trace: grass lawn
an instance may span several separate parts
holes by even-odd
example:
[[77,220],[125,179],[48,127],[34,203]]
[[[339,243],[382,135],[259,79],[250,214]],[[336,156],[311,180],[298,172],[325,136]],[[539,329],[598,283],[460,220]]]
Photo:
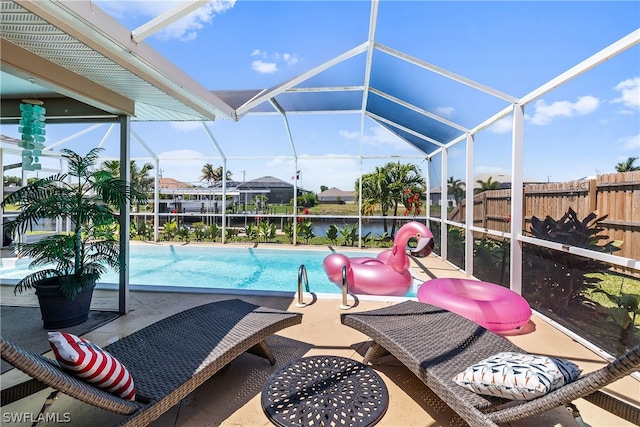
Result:
[[[591,273],[586,276],[602,279],[597,286],[601,289],[609,294],[616,296],[628,294],[640,296],[640,279],[617,273]],[[606,307],[616,307],[615,303],[610,300],[607,295],[590,290],[587,292],[590,299]],[[635,321],[635,326],[640,326],[640,315],[637,315]]]

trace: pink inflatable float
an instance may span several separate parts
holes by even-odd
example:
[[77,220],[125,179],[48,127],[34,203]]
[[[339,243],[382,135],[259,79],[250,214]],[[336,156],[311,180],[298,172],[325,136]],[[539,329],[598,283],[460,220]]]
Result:
[[412,283],[412,278],[409,271],[410,261],[405,249],[409,240],[414,236],[418,241],[418,248],[423,249],[428,248],[433,239],[433,235],[425,225],[414,221],[403,225],[396,234],[392,249],[380,253],[376,258],[368,257],[354,257],[350,258],[342,254],[330,254],[323,260],[323,267],[330,281],[340,286],[342,285],[342,268],[346,265],[349,292],[355,294],[363,294],[393,296],[402,296],[408,292]]
[[420,286],[417,295],[419,301],[437,306],[460,315],[495,333],[502,334],[512,333],[528,323],[532,314],[530,306],[523,297],[509,289],[496,284],[469,279],[442,278],[427,281]]

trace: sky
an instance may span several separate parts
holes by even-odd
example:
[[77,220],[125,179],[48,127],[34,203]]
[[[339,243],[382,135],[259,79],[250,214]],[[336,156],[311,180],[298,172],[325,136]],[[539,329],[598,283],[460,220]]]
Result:
[[[572,1],[568,2],[480,1],[385,1],[380,1],[376,42],[513,96],[518,99],[640,27],[640,4],[636,1]],[[277,1],[215,0],[144,41],[209,90],[268,89],[308,71],[367,41],[371,3],[365,1]],[[635,46],[525,106],[524,177],[532,181],[566,181],[615,171],[615,164],[640,155],[640,46]],[[301,187],[318,193],[321,186],[352,190],[361,170],[366,173],[389,161],[412,162],[427,171],[425,156],[372,120],[357,114],[289,115],[288,120],[294,145],[292,150],[282,116],[244,116],[237,123],[226,119],[206,123],[225,155],[233,180],[243,181],[271,175],[289,182],[299,169]],[[380,64],[371,78],[373,85],[447,119],[472,128],[504,108],[505,103],[429,72],[407,65],[394,66],[390,57],[377,52],[373,59]],[[198,185],[203,164],[222,165],[221,157],[208,139],[201,123],[133,123],[132,157],[142,164],[147,154],[135,141],[139,138],[161,158],[161,175]],[[493,173],[510,175],[511,157],[511,116],[476,134],[474,154],[474,174]],[[70,140],[60,146],[69,148],[94,146],[104,139],[105,156],[118,156],[118,131],[103,125],[86,132],[88,125],[61,125],[47,127],[47,144]],[[131,31],[175,5],[174,1],[109,1],[93,2]],[[344,85],[362,85],[364,80],[363,56],[313,80],[319,86],[330,79]],[[449,149],[446,175],[464,180],[465,142]],[[429,182],[438,183],[442,178],[439,155],[429,161]],[[2,134],[18,138],[17,128],[2,126]],[[359,160],[360,152],[372,159]],[[298,158],[297,165],[292,158],[293,148]]]

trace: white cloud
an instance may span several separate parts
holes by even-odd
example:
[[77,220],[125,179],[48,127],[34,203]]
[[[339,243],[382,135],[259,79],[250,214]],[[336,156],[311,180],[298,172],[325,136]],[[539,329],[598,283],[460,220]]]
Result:
[[487,128],[487,131],[498,134],[503,134],[510,133],[513,127],[513,123],[512,118],[509,116],[503,118],[492,124]]
[[[215,15],[221,14],[234,7],[236,0],[212,0],[155,34],[161,40],[177,39],[187,41],[196,39],[199,31],[211,24]],[[143,17],[148,20],[156,17],[176,6],[180,1],[163,1],[151,0],[139,1],[96,1],[99,7],[116,17],[126,15]]]
[[265,62],[261,60],[257,60],[252,62],[252,68],[259,73],[264,74],[272,74],[278,71],[277,65],[275,63],[271,62]]
[[195,121],[189,121],[179,122],[173,121],[168,123],[171,128],[181,132],[190,132],[198,130],[202,130],[202,123]]
[[[365,144],[373,146],[383,146],[387,145],[392,147],[395,149],[406,150],[410,148],[410,145],[390,131],[381,126],[372,126],[365,132],[364,139]],[[354,131],[340,130],[339,135],[346,139],[359,141],[360,136],[360,132]]]
[[339,133],[339,135],[347,139],[358,139],[360,135],[360,132],[355,132],[357,131],[352,132],[345,130],[340,130]]
[[615,90],[620,92],[621,96],[611,101],[613,103],[622,103],[626,107],[636,110],[640,110],[640,77],[636,77],[634,78],[625,80],[620,83],[614,87]]
[[166,160],[168,161],[173,160],[196,159],[203,159],[204,155],[200,152],[195,150],[185,149],[181,149],[179,150],[174,150],[164,151],[158,154],[158,157],[162,160]]
[[619,139],[622,143],[622,149],[626,151],[635,151],[635,156],[640,156],[640,134],[630,136]]
[[284,54],[283,55],[283,59],[287,64],[292,65],[298,62],[298,58],[296,56],[286,53]]
[[596,110],[600,103],[599,99],[589,95],[587,96],[579,97],[576,102],[564,101],[557,101],[547,106],[544,100],[538,100],[534,105],[534,116],[529,118],[533,124],[542,126],[551,123],[552,119],[559,116],[568,117],[572,117],[576,115],[586,115]]
[[379,126],[369,128],[369,134],[365,134],[364,139],[364,143],[370,145],[375,146],[379,146],[388,145],[396,149],[406,149],[410,146],[407,143],[385,128],[380,126]]
[[250,56],[257,56],[261,58],[252,62],[252,68],[259,73],[264,74],[271,74],[279,71],[279,65],[295,65],[298,61],[298,56],[288,53],[282,53],[276,52],[271,54],[265,51],[258,49],[256,49],[251,52]]
[[454,108],[452,107],[437,107],[434,109],[434,113],[440,116],[445,118],[449,118],[453,116]]

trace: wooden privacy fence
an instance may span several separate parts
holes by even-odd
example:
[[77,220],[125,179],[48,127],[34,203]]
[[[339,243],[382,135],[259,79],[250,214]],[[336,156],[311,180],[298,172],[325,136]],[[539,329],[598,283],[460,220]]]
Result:
[[[578,218],[582,220],[592,212],[597,212],[598,217],[609,215],[600,225],[606,230],[600,234],[608,235],[610,240],[618,240],[623,241],[622,249],[614,254],[627,258],[640,259],[640,171],[600,175],[594,179],[582,180],[559,183],[528,184],[524,185],[524,229],[529,231],[531,219],[534,215],[542,220],[548,215],[558,221],[571,207],[577,214]],[[474,196],[474,226],[499,231],[510,231],[509,226],[511,207],[511,189],[485,191]],[[449,219],[456,222],[464,223],[466,207],[464,199],[449,215]]]

